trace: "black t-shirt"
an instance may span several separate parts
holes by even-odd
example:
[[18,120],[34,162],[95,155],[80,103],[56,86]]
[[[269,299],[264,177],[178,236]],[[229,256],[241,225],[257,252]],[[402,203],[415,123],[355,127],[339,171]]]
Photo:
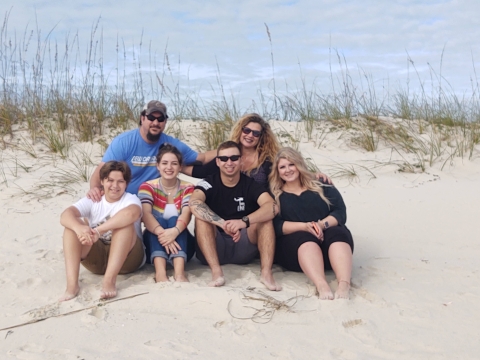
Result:
[[210,209],[225,220],[240,219],[244,216],[247,216],[259,208],[258,201],[259,196],[268,190],[265,187],[246,175],[240,173],[240,179],[236,186],[231,188],[224,185],[221,180],[220,173],[216,173],[207,177],[203,180],[199,182],[195,188],[204,192],[206,197],[205,203],[210,207]]
[[[271,171],[272,164],[269,160],[265,160],[258,168],[252,169],[249,175],[253,179],[263,185],[268,189],[269,185],[268,181],[268,177]],[[216,163],[216,159],[215,158],[209,162],[205,164],[199,165],[194,165],[192,171],[192,177],[199,178],[205,178],[210,175],[221,172],[220,171]]]

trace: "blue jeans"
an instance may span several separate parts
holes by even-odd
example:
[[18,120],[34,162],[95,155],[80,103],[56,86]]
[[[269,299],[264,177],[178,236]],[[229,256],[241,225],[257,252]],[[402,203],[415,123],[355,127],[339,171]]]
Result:
[[[187,228],[177,236],[176,241],[182,249],[178,251],[178,254],[167,254],[165,247],[160,244],[156,235],[147,230],[146,229],[143,235],[143,239],[146,249],[147,260],[148,259],[152,265],[155,257],[161,257],[167,260],[167,262],[172,263],[173,258],[178,257],[183,257],[186,263],[193,256],[187,248],[196,249],[194,244],[195,240],[190,234]],[[178,217],[172,217],[167,220],[163,218],[155,218],[164,229],[175,228]]]

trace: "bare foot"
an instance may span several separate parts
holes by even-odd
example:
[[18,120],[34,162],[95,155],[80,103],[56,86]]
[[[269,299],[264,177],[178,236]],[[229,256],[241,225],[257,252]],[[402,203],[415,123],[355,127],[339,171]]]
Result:
[[185,274],[185,259],[182,257],[176,257],[173,259],[174,273],[174,278],[175,282],[189,282],[189,281]]
[[223,276],[219,276],[215,278],[212,277],[212,281],[207,285],[210,287],[220,287],[224,285],[225,283],[225,278]]
[[165,272],[161,272],[163,273],[156,273],[155,277],[155,281],[156,283],[163,282],[169,282],[169,280]]
[[334,296],[328,284],[326,282],[323,284],[321,284],[317,286],[318,296],[320,300],[333,300],[334,298]]
[[116,297],[117,293],[117,291],[115,285],[116,284],[106,283],[104,281],[103,286],[101,292],[100,299],[105,300],[110,299]]
[[347,281],[343,280],[339,280],[338,283],[338,287],[335,293],[335,299],[347,299],[348,301],[349,297],[350,283]]
[[78,283],[75,288],[71,290],[67,288],[63,296],[58,299],[59,302],[68,301],[74,298],[78,295],[79,291],[80,287],[79,289]]
[[282,290],[282,287],[276,283],[271,272],[266,272],[265,274],[261,274],[260,281],[260,282],[264,284],[267,288],[268,289],[272,291],[278,291]]
[[174,278],[176,282],[189,282],[188,278],[184,275],[186,274],[177,274],[179,275],[174,275]]
[[221,266],[215,266],[211,268],[212,276],[212,281],[207,285],[210,287],[220,287],[224,285],[225,284],[225,280],[223,272]]

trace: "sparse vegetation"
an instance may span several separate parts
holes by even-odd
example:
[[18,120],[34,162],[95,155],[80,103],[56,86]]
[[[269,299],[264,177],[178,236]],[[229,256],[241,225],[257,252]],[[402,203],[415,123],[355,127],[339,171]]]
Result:
[[[362,70],[358,71],[362,82],[354,83],[346,58],[336,51],[329,51],[339,66],[338,75],[331,70],[330,77],[331,91],[325,95],[313,86],[307,86],[300,67],[301,89],[281,91],[275,78],[272,35],[265,24],[271,51],[272,81],[273,88],[265,92],[260,91],[247,108],[242,108],[233,95],[227,95],[217,62],[217,83],[211,85],[211,100],[206,100],[178,79],[176,87],[169,89],[164,79],[174,77],[167,50],[163,57],[164,64],[158,70],[156,61],[151,60],[148,73],[144,71],[139,59],[119,40],[117,50],[116,68],[107,73],[104,66],[103,41],[98,22],[92,27],[88,49],[82,49],[77,35],[67,37],[62,45],[40,34],[40,30],[32,31],[25,29],[24,37],[12,36],[8,31],[8,12],[0,29],[0,147],[28,153],[34,160],[45,155],[38,152],[38,144],[44,144],[53,158],[58,156],[67,163],[74,161],[76,171],[58,170],[56,180],[57,184],[69,184],[79,181],[87,181],[91,165],[84,156],[76,157],[70,149],[75,142],[98,143],[105,149],[111,137],[127,129],[136,127],[143,104],[151,98],[159,98],[168,105],[170,118],[167,132],[179,138],[189,141],[200,150],[214,149],[227,138],[235,121],[246,112],[257,112],[267,119],[275,119],[298,122],[294,131],[276,130],[281,144],[298,149],[302,141],[313,142],[317,148],[324,144],[329,132],[340,132],[350,145],[368,152],[374,152],[387,147],[402,160],[394,161],[400,171],[417,172],[438,163],[444,166],[458,157],[471,159],[477,152],[480,141],[480,88],[476,77],[471,80],[472,88],[468,96],[459,97],[450,86],[447,80],[430,68],[432,88],[428,93],[411,59],[409,65],[421,85],[419,94],[407,86],[391,93],[378,94],[371,76]],[[338,164],[331,168],[330,175],[356,178],[360,170],[369,170],[357,164]],[[200,134],[193,139],[184,134],[185,129],[178,123],[180,119],[202,120]],[[9,168],[4,161],[0,170],[0,182],[11,185]],[[24,170],[29,167],[18,162],[16,168]]]

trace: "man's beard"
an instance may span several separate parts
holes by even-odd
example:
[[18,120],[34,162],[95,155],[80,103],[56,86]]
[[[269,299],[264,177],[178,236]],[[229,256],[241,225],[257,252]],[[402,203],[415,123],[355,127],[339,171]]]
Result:
[[159,139],[162,133],[163,132],[161,132],[156,135],[153,134],[149,132],[147,132],[147,136],[146,136],[149,141],[153,142],[157,142]]

